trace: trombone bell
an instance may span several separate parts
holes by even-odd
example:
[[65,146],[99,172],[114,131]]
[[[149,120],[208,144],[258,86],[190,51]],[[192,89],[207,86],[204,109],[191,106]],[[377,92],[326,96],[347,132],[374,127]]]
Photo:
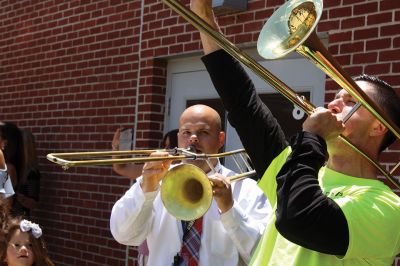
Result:
[[258,53],[263,57],[267,59],[274,59],[282,57],[293,51],[307,39],[314,30],[321,16],[323,7],[322,0],[300,0],[296,1],[291,1],[284,5],[283,5],[276,11],[272,15],[264,26],[259,36],[257,44]]
[[176,166],[169,170],[163,179],[160,190],[162,202],[169,213],[178,219],[186,221],[194,220],[204,215],[211,205],[213,195],[212,194],[212,185],[206,174],[199,167],[189,164],[182,164]]

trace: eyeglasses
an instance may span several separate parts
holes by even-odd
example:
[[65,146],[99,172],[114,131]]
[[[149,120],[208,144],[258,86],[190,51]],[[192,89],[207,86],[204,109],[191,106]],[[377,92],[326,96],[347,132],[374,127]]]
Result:
[[23,246],[24,247],[28,250],[31,251],[32,251],[32,245],[33,247],[32,243],[21,244],[17,243],[10,243],[9,246],[10,246],[18,252],[20,252]]

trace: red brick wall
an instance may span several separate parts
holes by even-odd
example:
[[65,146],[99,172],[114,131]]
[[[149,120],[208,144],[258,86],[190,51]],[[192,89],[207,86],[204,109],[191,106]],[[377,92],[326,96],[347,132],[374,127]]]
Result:
[[[71,168],[67,172],[46,161],[45,154],[52,152],[109,150],[113,132],[119,126],[134,127],[138,90],[140,35],[141,1],[84,1],[44,0],[16,1],[0,1],[0,120],[15,122],[18,126],[31,130],[36,138],[43,176],[39,209],[34,213],[43,228],[51,256],[58,265],[125,265],[125,247],[114,241],[109,230],[109,216],[112,205],[129,185],[129,181],[113,174],[109,167],[83,168]],[[139,108],[144,116],[139,119],[157,124],[159,128],[140,126],[138,136],[144,146],[150,145],[142,139],[150,129],[154,130],[153,137],[162,137],[162,119],[150,116],[155,108]],[[158,99],[159,109],[163,109],[163,102]],[[154,68],[150,68],[148,73],[152,74]],[[152,91],[151,83],[148,88]]]
[[[46,161],[45,156],[49,152],[108,150],[114,130],[120,126],[136,127],[137,135],[136,147],[157,147],[162,134],[165,109],[166,65],[167,57],[200,52],[199,35],[196,30],[158,0],[89,0],[85,1],[45,0],[2,0],[0,7],[0,120],[14,122],[22,128],[30,129],[36,136],[43,175],[40,206],[34,215],[43,227],[51,255],[57,265],[124,265],[127,256],[130,265],[135,265],[135,249],[127,250],[112,239],[108,228],[110,210],[114,202],[129,187],[129,181],[112,173],[109,167],[72,168],[66,171]],[[378,1],[364,0],[324,0],[325,9],[317,31],[329,33],[329,50],[350,74],[354,75],[364,72],[382,77],[400,91],[400,2],[393,0]],[[247,12],[218,17],[223,31],[233,43],[242,46],[255,46],[261,28],[274,9],[286,1],[280,0],[249,0]],[[390,165],[400,160],[398,144],[385,157],[386,164]],[[328,79],[327,84],[326,101],[331,100],[338,86]]]

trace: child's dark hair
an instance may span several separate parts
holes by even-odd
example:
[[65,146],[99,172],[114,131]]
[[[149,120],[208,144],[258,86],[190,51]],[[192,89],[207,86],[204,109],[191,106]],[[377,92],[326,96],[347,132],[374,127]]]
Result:
[[14,124],[10,122],[0,122],[0,137],[8,141],[6,146],[5,146],[3,151],[6,162],[14,165],[18,177],[20,177],[23,171],[24,167],[23,144],[22,134],[20,129]]
[[[177,129],[173,129],[165,134],[163,138],[162,145],[163,143],[164,148],[173,148],[178,147],[177,135],[179,130]],[[166,141],[168,137],[169,139],[169,147],[165,147],[166,145]]]

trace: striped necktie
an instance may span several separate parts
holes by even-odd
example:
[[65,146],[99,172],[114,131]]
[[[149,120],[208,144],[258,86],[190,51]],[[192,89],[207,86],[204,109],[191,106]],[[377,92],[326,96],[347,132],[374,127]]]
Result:
[[184,232],[183,241],[180,253],[180,262],[176,265],[194,266],[198,266],[199,257],[199,253],[201,241],[202,226],[203,216],[194,221],[186,222],[183,223],[187,229]]

